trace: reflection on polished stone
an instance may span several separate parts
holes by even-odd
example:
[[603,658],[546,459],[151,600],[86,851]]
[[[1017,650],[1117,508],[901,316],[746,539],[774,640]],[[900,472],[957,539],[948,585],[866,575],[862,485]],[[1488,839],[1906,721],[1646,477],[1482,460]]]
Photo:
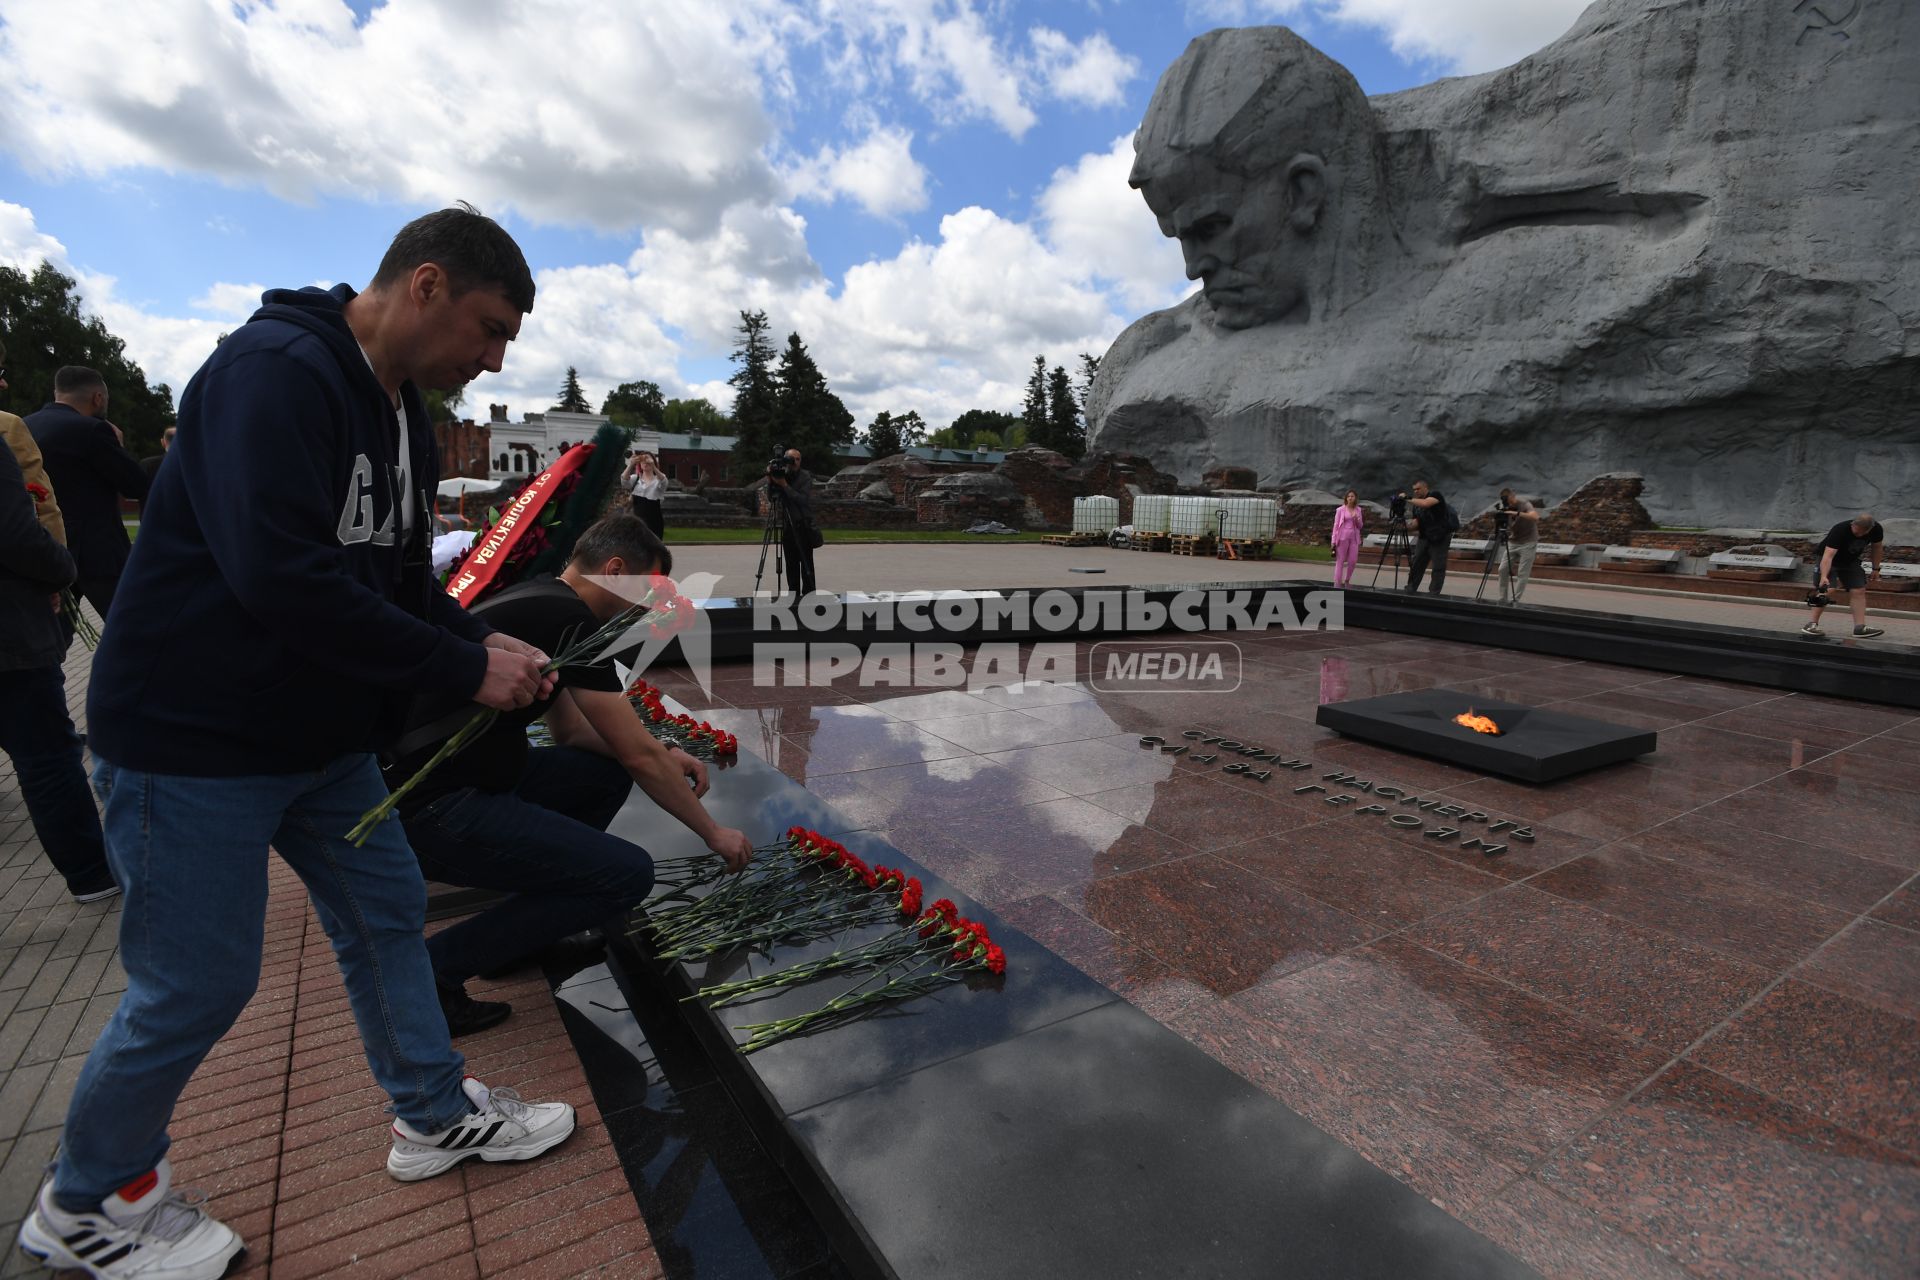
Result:
[[[1920,717],[1895,709],[1449,641],[1354,631],[1237,635],[1251,678],[1235,696],[1106,694],[1079,685],[957,689],[755,688],[744,665],[722,672],[700,714],[740,737],[741,762],[714,770],[714,813],[765,840],[795,822],[900,851],[1031,939],[1022,967],[1058,994],[989,1031],[1065,1053],[1078,1043],[1067,1026],[1128,1004],[1179,1032],[1235,1073],[1556,1280],[1794,1277],[1851,1280],[1920,1273],[1920,1139],[1915,1138],[1920,941],[1920,806],[1901,782],[1920,767]],[[1437,685],[1480,690],[1662,735],[1656,755],[1542,787],[1486,777],[1469,768],[1339,739],[1311,723],[1320,704]],[[768,1064],[777,1095],[807,1110],[820,1151],[891,1147],[933,1087],[977,1079],[1004,1049],[963,1030],[1001,995],[959,987],[913,1012],[804,1042]],[[1312,782],[1333,771],[1533,828],[1496,858],[1266,782],[1138,743],[1144,733],[1174,742],[1193,728],[1308,760]],[[700,847],[637,791],[613,828],[662,856],[698,855]],[[1002,1179],[1028,1135],[1018,1118],[972,1125]],[[1076,1113],[1071,1061],[1011,1056],[1023,1070],[1061,1070],[1062,1113]],[[891,1204],[883,1158],[853,1193]],[[659,1108],[660,1081],[637,1077],[630,1109]],[[1197,1145],[1214,1119],[1203,1113],[1180,1136]],[[1127,1116],[1086,1109],[1127,1134]]]

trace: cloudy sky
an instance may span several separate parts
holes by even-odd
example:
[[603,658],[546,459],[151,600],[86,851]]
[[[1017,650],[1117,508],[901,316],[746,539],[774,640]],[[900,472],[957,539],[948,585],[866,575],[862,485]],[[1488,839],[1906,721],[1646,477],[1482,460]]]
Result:
[[82,281],[85,297],[156,380],[181,388],[221,333],[245,318],[263,287],[367,279],[395,228],[418,213],[466,198],[510,227],[535,269],[539,297],[504,370],[468,387],[469,412],[505,401],[515,415],[550,405],[570,364],[595,401],[616,383],[639,378],[728,407],[727,354],[741,308],[765,308],[780,339],[797,328],[862,426],[878,411],[916,409],[937,426],[969,407],[1016,409],[1033,354],[1071,366],[1078,351],[1100,352],[1128,321],[1185,293],[1180,256],[1125,183],[1132,135],[1158,75],[1196,33],[1218,26],[1284,21],[1348,66],[1371,93],[1516,61],[1564,32],[1585,0],[386,0],[0,0],[0,264],[50,260]]

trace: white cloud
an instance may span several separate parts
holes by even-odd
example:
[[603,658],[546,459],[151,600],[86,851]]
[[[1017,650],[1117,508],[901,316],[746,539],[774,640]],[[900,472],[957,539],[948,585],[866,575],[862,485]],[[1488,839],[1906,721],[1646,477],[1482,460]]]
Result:
[[242,322],[261,306],[261,297],[268,287],[255,283],[244,284],[220,283],[212,286],[204,293],[189,304],[194,308],[216,318]]
[[1052,97],[1092,106],[1111,106],[1124,102],[1126,85],[1140,73],[1139,61],[1118,51],[1104,35],[1097,33],[1076,44],[1060,32],[1044,27],[1033,28],[1030,33],[1036,72],[1050,86]]
[[32,212],[26,207],[0,200],[0,265],[31,273],[43,260],[61,266],[67,262],[66,248],[60,241],[38,229]]
[[[760,70],[783,14],[773,0],[652,0],[611,13],[594,3],[477,6],[462,0],[411,0],[378,6],[360,26],[340,0],[208,4],[200,0],[17,0],[0,26],[0,137],[31,169],[60,177],[145,166],[260,185],[279,197],[305,202],[325,193],[435,205],[461,196],[547,221],[625,228],[644,223],[698,230],[737,200],[774,197],[779,183],[763,153],[773,133],[759,98]],[[72,75],[76,66],[114,68],[110,75]]]
[[1450,72],[1470,74],[1499,68],[1531,54],[1565,33],[1591,0],[1185,0],[1185,14],[1189,25],[1211,27],[1283,22],[1303,25],[1316,18],[1325,18],[1382,32],[1396,56],[1411,64],[1434,64]]
[[861,143],[843,150],[828,146],[787,175],[796,194],[830,200],[842,196],[852,199],[870,214],[885,218],[927,207],[927,170],[912,156],[912,132],[897,128],[875,128]]
[[1182,287],[1185,266],[1177,243],[1163,236],[1155,218],[1127,181],[1134,157],[1131,134],[1123,134],[1106,151],[1086,154],[1073,165],[1058,170],[1037,203],[1051,244],[1080,273],[1110,282],[1130,309],[1137,312],[1168,306],[1192,287]]

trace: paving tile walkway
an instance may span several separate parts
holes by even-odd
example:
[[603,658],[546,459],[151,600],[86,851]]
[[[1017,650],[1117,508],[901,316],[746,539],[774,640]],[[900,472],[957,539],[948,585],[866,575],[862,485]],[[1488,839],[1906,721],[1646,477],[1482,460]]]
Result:
[[[475,1075],[533,1098],[571,1100],[579,1111],[579,1128],[563,1147],[528,1164],[469,1164],[425,1183],[398,1184],[384,1172],[389,1120],[365,1062],[331,948],[295,874],[273,861],[263,966],[258,992],[237,1023],[206,1059],[183,1095],[171,1128],[177,1184],[208,1191],[212,1206],[250,1245],[236,1276],[297,1280],[322,1274],[362,1277],[564,1277],[599,1274],[646,1279],[664,1274],[545,978],[536,970],[470,988],[476,995],[512,1001],[514,1018],[458,1043]],[[34,839],[11,767],[0,757],[0,1153],[0,1277],[47,1274],[11,1244],[53,1151],[78,1070],[126,985],[117,957],[118,901],[76,906]],[[70,693],[80,720],[88,655],[78,648],[69,661]]]

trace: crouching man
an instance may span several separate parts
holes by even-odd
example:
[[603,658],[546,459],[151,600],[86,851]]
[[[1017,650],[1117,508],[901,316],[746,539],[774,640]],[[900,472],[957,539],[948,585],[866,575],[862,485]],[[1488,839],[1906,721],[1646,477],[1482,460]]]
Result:
[[[498,719],[485,736],[442,764],[404,800],[399,813],[426,878],[448,884],[509,892],[505,901],[434,935],[427,944],[448,1026],[456,1037],[496,1024],[511,1013],[508,1004],[475,1000],[464,991],[466,980],[532,960],[561,940],[620,919],[651,892],[654,865],[647,851],[606,831],[635,784],[737,871],[747,866],[752,846],[742,831],[718,825],[699,802],[708,789],[705,765],[655,739],[641,724],[611,661],[561,670],[555,696]],[[604,518],[581,535],[569,567],[556,579],[517,584],[477,606],[473,612],[496,631],[552,655],[613,619],[632,603],[596,581],[670,573],[672,556],[638,517],[621,513]],[[401,738],[386,774],[393,789],[403,785],[467,719],[471,705],[420,715],[418,726]],[[557,746],[531,747],[525,727],[544,713]]]

